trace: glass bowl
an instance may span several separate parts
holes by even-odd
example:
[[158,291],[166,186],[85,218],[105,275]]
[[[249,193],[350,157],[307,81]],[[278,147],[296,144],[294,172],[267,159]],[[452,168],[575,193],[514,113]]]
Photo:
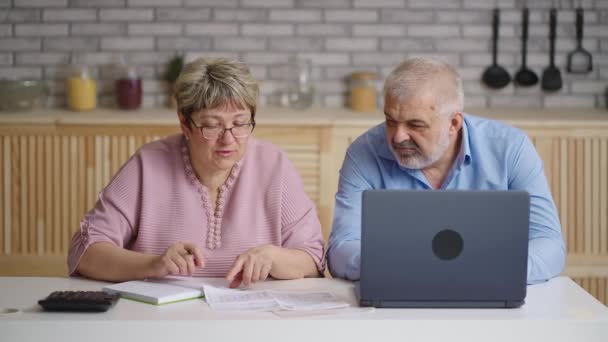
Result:
[[0,80],[0,111],[27,111],[36,108],[40,108],[46,106],[47,92],[46,86],[42,80]]

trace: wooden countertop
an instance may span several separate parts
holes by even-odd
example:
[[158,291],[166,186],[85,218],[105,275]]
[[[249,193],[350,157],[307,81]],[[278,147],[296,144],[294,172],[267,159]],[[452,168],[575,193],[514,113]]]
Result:
[[[167,126],[178,125],[175,111],[168,108],[145,108],[135,111],[125,111],[101,108],[90,112],[73,112],[66,109],[46,109],[29,112],[0,112],[0,125],[7,126],[18,125],[124,125]],[[555,109],[540,109],[472,108],[465,111],[471,114],[504,121],[520,127],[589,127],[598,128],[608,127],[608,111],[599,109],[583,108]],[[256,116],[256,120],[259,124],[268,125],[297,125],[316,126],[341,125],[369,127],[383,120],[383,116],[380,110],[374,113],[358,113],[342,108],[327,108],[315,107],[305,110],[297,110],[288,108],[266,107],[260,107]]]

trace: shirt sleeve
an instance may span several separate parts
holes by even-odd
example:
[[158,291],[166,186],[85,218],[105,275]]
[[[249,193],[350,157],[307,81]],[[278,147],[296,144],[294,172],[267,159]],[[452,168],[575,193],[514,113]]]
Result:
[[282,247],[304,250],[311,256],[315,263],[320,274],[323,274],[325,267],[325,253],[324,242],[320,222],[314,204],[305,192],[303,184],[299,174],[294,165],[286,158],[283,167],[281,197],[281,213]]
[[354,145],[351,145],[347,152],[340,172],[338,190],[336,197],[332,230],[329,241],[328,254],[328,261],[331,274],[336,277],[352,280],[358,280],[360,276],[361,232],[361,211],[362,195],[363,191],[372,188],[370,184],[364,177],[354,158],[356,151],[353,151]]
[[511,172],[509,176],[509,189],[528,191],[530,198],[530,216],[527,279],[528,285],[545,281],[560,274],[564,268],[566,255],[564,242],[561,231],[561,227],[556,208],[544,172],[543,162],[528,137],[522,134],[523,138],[519,150],[510,159]]
[[127,247],[137,233],[136,228],[138,224],[139,211],[141,200],[140,191],[141,177],[141,162],[139,154],[135,154],[117,173],[106,187],[100,192],[99,197],[95,205],[81,220],[79,230],[73,235],[68,253],[68,265],[69,275],[74,275],[81,258],[87,249],[92,245],[99,242],[108,242],[119,247]]

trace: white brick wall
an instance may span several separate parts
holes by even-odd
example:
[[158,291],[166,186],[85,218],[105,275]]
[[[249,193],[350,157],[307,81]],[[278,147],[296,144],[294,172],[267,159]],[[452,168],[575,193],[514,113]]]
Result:
[[95,9],[44,9],[43,12],[43,21],[48,22],[89,22],[97,20],[97,14]]
[[[342,106],[347,92],[346,77],[355,70],[376,71],[382,79],[406,56],[432,56],[444,59],[456,65],[463,77],[467,107],[596,107],[605,105],[604,93],[608,82],[608,0],[582,0],[586,19],[584,47],[594,55],[594,71],[583,76],[565,72],[566,55],[575,47],[574,13],[569,0],[558,0],[558,34],[556,62],[562,73],[564,88],[556,93],[544,93],[539,86],[523,88],[510,85],[499,91],[489,89],[480,82],[481,73],[491,64],[491,10],[497,3],[501,10],[501,20],[498,62],[513,75],[520,67],[521,0],[488,1],[484,0],[305,0],[0,0],[0,77],[42,77],[48,81],[52,96],[51,104],[64,105],[64,79],[67,73],[65,65],[77,55],[87,61],[101,81],[101,103],[112,103],[110,74],[108,67],[118,53],[137,64],[144,79],[145,104],[156,105],[166,102],[164,83],[159,80],[167,60],[177,53],[183,53],[188,61],[200,56],[224,56],[245,61],[257,78],[264,80],[261,103],[271,103],[274,92],[282,86],[280,68],[294,57],[311,59],[317,92],[315,99],[319,105]],[[528,64],[539,76],[548,64],[548,11],[552,0],[526,0],[530,10],[530,34]]]
[[241,27],[241,31],[244,36],[294,36],[294,25],[288,24],[243,24]]
[[156,21],[168,21],[177,23],[186,22],[201,22],[208,21],[211,16],[211,10],[207,8],[164,8],[156,9]]
[[297,35],[306,36],[346,36],[350,35],[350,26],[345,24],[298,24],[296,29]]
[[106,21],[110,22],[119,21],[127,22],[140,21],[151,21],[154,17],[154,11],[151,9],[103,9],[99,11],[99,17],[100,21]]
[[72,7],[91,7],[95,8],[112,7],[124,7],[126,3],[126,0],[71,0],[70,3]]
[[230,35],[234,36],[238,35],[239,29],[237,25],[229,24],[211,24],[208,23],[204,24],[187,24],[185,27],[185,31],[186,35],[206,35],[219,36]]
[[13,60],[12,53],[9,53],[3,52],[1,53],[0,54],[0,65],[3,66],[10,66],[13,64]]
[[301,22],[321,22],[321,17],[322,11],[320,10],[296,9],[298,10],[282,10],[274,9],[270,11],[269,16],[269,20],[272,21],[288,22],[292,23]]
[[372,22],[378,22],[378,11],[374,10],[369,10],[325,10],[325,18],[326,22],[347,22],[351,23]]
[[180,35],[182,32],[182,24],[158,23],[151,24],[128,24],[128,34],[130,35],[139,36],[143,35],[148,36],[152,35],[157,36],[176,35]]
[[35,7],[39,8],[50,7],[67,7],[68,0],[13,0],[15,7]]

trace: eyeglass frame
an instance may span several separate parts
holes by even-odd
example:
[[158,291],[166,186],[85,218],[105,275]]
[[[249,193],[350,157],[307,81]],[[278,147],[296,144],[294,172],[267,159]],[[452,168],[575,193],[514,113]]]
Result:
[[[223,125],[213,126],[206,126],[204,125],[198,126],[190,116],[189,119],[194,127],[198,128],[202,135],[204,139],[208,140],[212,140],[219,139],[223,138],[226,133],[226,131],[230,131],[230,133],[235,139],[240,138],[245,138],[250,136],[254,130],[256,123],[253,117],[250,122],[245,124],[235,125],[229,128],[223,127]],[[207,128],[216,128],[221,126],[223,130],[217,137],[213,138],[209,138],[205,136],[204,129]],[[243,126],[251,126],[251,130],[247,135],[243,136],[237,136],[233,133],[232,129],[236,127],[241,127]]]

